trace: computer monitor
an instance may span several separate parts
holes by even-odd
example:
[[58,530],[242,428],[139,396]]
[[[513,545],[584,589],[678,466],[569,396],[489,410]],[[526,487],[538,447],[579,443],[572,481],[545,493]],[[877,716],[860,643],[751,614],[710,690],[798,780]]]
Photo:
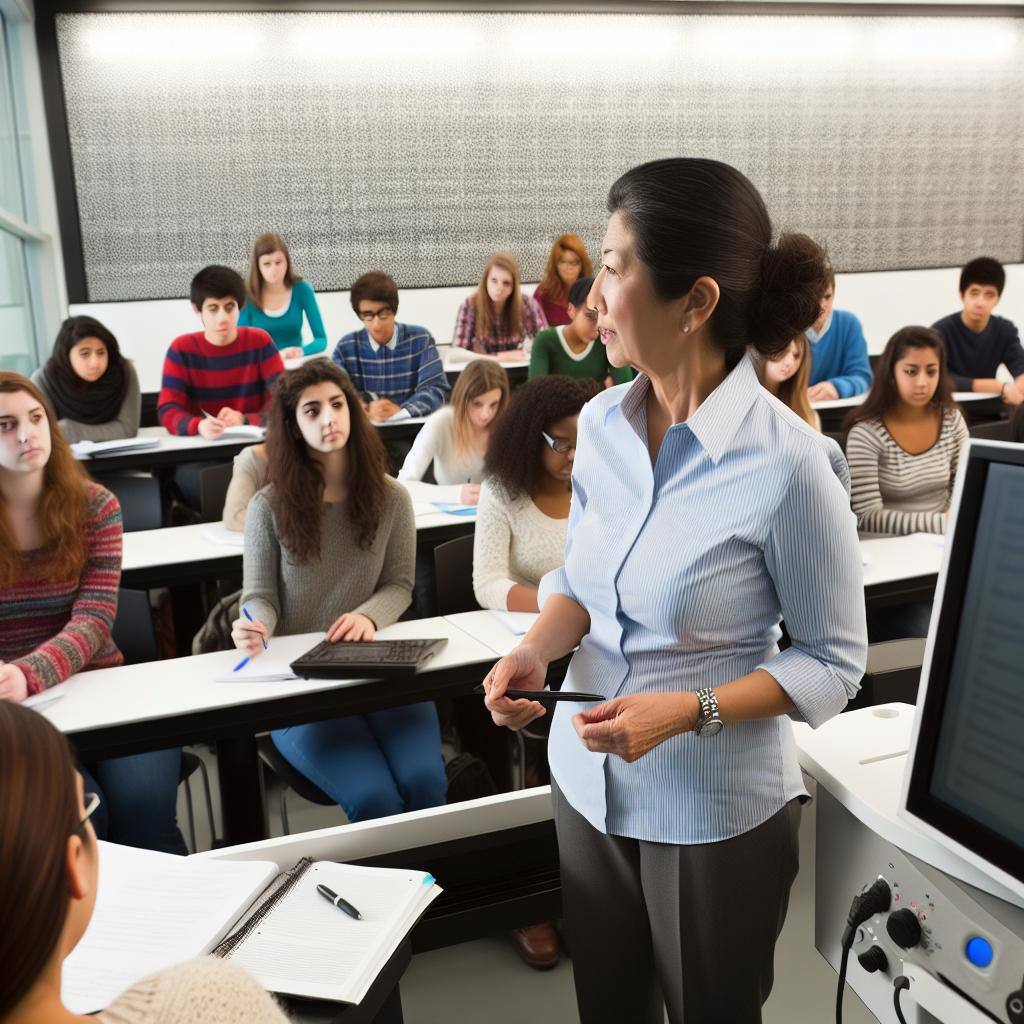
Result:
[[958,476],[950,520],[951,534],[937,588],[899,814],[1013,893],[1024,898],[1024,444],[972,441]]

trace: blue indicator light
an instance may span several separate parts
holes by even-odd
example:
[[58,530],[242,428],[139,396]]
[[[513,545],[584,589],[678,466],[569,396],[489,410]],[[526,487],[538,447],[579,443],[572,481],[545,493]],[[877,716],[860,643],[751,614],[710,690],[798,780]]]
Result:
[[966,956],[970,963],[979,968],[987,968],[992,962],[994,957],[993,948],[987,940],[979,936],[975,936],[968,940],[965,949]]

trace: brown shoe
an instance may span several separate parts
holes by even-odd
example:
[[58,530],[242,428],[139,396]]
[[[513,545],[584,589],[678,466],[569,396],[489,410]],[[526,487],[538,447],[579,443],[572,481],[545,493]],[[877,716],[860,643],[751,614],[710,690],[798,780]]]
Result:
[[524,962],[535,969],[549,969],[559,964],[559,950],[557,934],[552,924],[548,922],[513,930],[510,933],[512,944]]

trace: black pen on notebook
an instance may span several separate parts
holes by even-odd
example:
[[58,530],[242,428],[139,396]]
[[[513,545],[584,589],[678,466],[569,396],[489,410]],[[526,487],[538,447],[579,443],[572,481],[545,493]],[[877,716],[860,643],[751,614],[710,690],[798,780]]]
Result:
[[358,910],[350,903],[323,884],[318,884],[316,888],[317,892],[349,916],[357,920],[361,920],[362,916]]

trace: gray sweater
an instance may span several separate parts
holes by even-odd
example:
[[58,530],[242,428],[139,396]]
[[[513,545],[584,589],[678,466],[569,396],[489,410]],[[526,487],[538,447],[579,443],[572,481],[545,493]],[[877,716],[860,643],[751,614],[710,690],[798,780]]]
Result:
[[[124,397],[116,418],[100,424],[87,424],[67,418],[58,420],[59,428],[69,443],[87,440],[98,442],[134,437],[138,434],[141,417],[141,398],[139,381],[131,360],[125,359],[125,390]],[[45,367],[39,367],[30,378],[52,401]]]
[[416,533],[412,502],[404,487],[387,477],[388,494],[373,545],[368,550],[359,547],[347,503],[323,503],[323,528],[320,560],[296,565],[280,542],[268,495],[271,485],[258,492],[250,502],[245,520],[242,603],[275,634],[286,635],[325,630],[344,612],[365,614],[379,629],[394,623],[411,603],[415,568]]

